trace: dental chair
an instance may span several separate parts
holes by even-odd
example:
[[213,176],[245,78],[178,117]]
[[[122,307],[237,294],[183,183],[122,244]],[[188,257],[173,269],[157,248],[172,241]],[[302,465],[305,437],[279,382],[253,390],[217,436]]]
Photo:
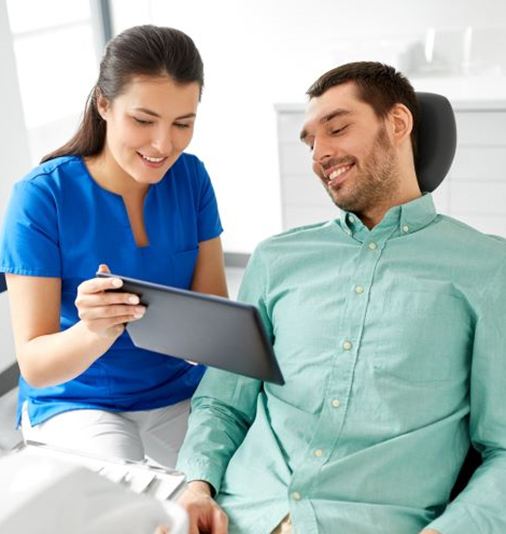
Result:
[[[421,192],[432,192],[438,187],[448,173],[454,158],[456,147],[456,124],[453,110],[448,100],[441,95],[430,93],[418,92],[417,95],[420,107],[417,142],[418,148],[415,160],[415,164]],[[451,495],[451,500],[464,488],[474,471],[481,462],[480,454],[471,446]],[[7,370],[0,374],[0,396],[16,387],[19,375],[17,364],[13,364]],[[0,273],[0,293],[6,290],[4,275]]]
[[[14,363],[7,367],[4,371],[0,372],[0,397],[1,397],[17,386],[18,381],[19,377],[19,369],[17,363]],[[7,290],[4,273],[0,273],[0,294]],[[0,342],[0,347],[4,346]]]
[[[415,165],[420,188],[422,192],[432,192],[439,186],[446,176],[452,164],[456,149],[456,125],[454,113],[450,103],[445,97],[437,94],[421,92],[416,92],[419,104],[419,117],[417,141],[417,153],[415,159]],[[450,496],[450,501],[454,499],[467,484],[473,473],[481,463],[481,456],[471,445]]]

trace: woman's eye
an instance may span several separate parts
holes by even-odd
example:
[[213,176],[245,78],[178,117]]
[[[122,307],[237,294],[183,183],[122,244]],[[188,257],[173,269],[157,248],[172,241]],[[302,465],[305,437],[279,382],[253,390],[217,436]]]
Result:
[[146,120],[141,119],[134,117],[134,119],[138,124],[145,125],[149,125],[153,123],[152,121]]
[[174,127],[175,126],[178,128],[183,129],[190,128],[191,125],[186,123],[174,123]]

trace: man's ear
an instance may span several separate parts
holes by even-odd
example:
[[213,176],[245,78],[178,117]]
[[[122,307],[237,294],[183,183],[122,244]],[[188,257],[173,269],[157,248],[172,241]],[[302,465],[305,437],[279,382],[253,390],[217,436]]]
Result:
[[103,120],[107,120],[107,116],[109,112],[110,108],[110,103],[108,99],[104,96],[98,88],[96,90],[96,104],[97,110],[99,114]]
[[403,104],[397,103],[392,108],[388,114],[389,121],[391,126],[391,131],[395,143],[399,144],[406,139],[409,139],[413,128],[413,118],[411,113],[407,107]]

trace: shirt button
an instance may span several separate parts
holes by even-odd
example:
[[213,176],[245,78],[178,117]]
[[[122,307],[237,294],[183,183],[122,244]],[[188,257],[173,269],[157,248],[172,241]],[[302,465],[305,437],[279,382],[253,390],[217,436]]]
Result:
[[316,449],[314,452],[314,456],[319,457],[321,457],[323,454],[323,450],[321,449]]
[[403,232],[408,233],[409,231],[409,227],[408,225],[404,225],[402,228]]
[[301,494],[299,492],[295,491],[291,494],[293,500],[298,501],[301,499]]
[[352,232],[350,229],[345,229],[345,233],[350,236],[351,236]]
[[331,402],[332,406],[335,408],[339,408],[341,406],[341,402],[337,399],[333,399]]
[[362,286],[358,285],[354,288],[355,293],[359,295],[363,293],[364,292],[364,288]]
[[349,341],[345,341],[343,344],[343,349],[347,351],[351,350],[352,346],[352,343]]
[[371,242],[368,244],[368,248],[373,251],[377,249],[377,244],[375,242]]

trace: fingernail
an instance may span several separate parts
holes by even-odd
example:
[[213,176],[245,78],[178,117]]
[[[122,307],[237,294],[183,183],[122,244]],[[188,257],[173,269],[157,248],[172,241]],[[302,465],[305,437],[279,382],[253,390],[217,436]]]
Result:
[[128,298],[128,302],[132,304],[138,304],[139,302],[139,298],[136,296],[131,296]]
[[112,282],[113,287],[121,287],[123,283],[121,279],[114,278],[113,277]]

